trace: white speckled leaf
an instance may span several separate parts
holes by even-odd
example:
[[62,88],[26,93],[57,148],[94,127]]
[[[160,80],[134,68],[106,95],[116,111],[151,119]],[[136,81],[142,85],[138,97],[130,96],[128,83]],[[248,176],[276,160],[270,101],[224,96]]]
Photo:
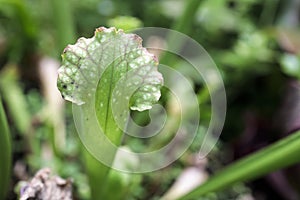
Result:
[[[139,85],[130,96],[129,107],[134,110],[142,111],[151,108],[152,104],[159,100],[160,94],[160,90],[163,80],[162,76],[157,70],[158,63],[154,56],[142,47],[142,39],[138,36],[134,34],[127,34],[120,30],[113,28],[107,28],[101,27],[95,30],[95,35],[91,38],[80,38],[75,45],[67,45],[62,56],[62,64],[59,73],[57,85],[63,97],[67,100],[79,105],[81,105],[91,101],[91,97],[95,95],[95,106],[98,119],[105,131],[109,129],[107,121],[112,120],[111,105],[116,101],[120,102],[124,96],[117,97],[120,99],[111,98],[113,91],[118,81],[126,79],[134,79],[125,82]],[[130,89],[130,86],[125,86],[122,90]],[[126,91],[121,92],[125,95]],[[128,101],[128,96],[125,97]]]
[[[108,28],[100,27],[95,32],[94,38],[80,38],[75,45],[69,45],[66,47],[62,56],[63,61],[60,69],[59,70],[58,87],[62,95],[65,99],[77,104],[80,105],[86,102],[87,100],[96,89],[95,81],[99,81],[99,79],[105,78],[109,87],[119,79],[129,70],[140,68],[139,73],[141,80],[146,82],[147,84],[137,90],[133,96],[131,108],[135,110],[141,110],[150,109],[152,104],[158,100],[160,96],[160,87],[162,83],[162,75],[157,71],[157,67],[158,62],[152,54],[148,53],[146,49],[141,46],[142,41],[140,37],[134,34],[126,34],[121,30],[117,30],[114,28]],[[103,73],[112,63],[114,65],[113,80],[106,80],[110,77],[101,77]],[[152,69],[145,67],[149,65]],[[106,84],[101,87],[106,88]]]

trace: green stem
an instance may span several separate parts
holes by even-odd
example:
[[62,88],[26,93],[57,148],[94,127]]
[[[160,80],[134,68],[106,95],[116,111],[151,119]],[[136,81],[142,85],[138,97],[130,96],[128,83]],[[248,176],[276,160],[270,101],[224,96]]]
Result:
[[[189,35],[192,29],[192,26],[194,21],[194,17],[198,9],[198,8],[202,1],[200,0],[188,0],[190,1],[186,1],[186,6],[181,16],[177,22],[173,25],[172,29],[185,34]],[[168,36],[167,40],[168,48],[171,49],[175,50],[180,49],[182,45],[182,41],[178,41],[176,37],[172,33]],[[177,62],[177,57],[172,54],[163,54],[165,55],[161,58],[160,63],[168,65],[173,67],[176,62]]]
[[6,193],[7,193],[10,181],[11,167],[12,158],[11,153],[12,152],[11,147],[11,140],[7,122],[4,110],[2,105],[1,96],[0,97],[0,147],[1,147],[0,156],[1,161],[0,168],[0,199],[5,199]]
[[60,52],[65,48],[67,44],[72,43],[74,42],[75,36],[75,32],[74,23],[71,10],[70,1],[68,0],[63,1],[59,0],[52,0],[53,19],[55,24],[55,27],[57,31],[57,39],[59,51],[57,52]]
[[192,29],[192,26],[194,21],[194,17],[198,9],[198,8],[202,1],[200,0],[189,0],[188,2],[187,0],[186,6],[182,15],[176,23],[174,24],[173,29],[182,33],[189,34]]
[[105,165],[97,160],[86,150],[84,146],[82,146],[82,150],[85,162],[85,165],[89,181],[89,183],[91,191],[91,195],[92,199],[103,199],[104,193],[105,193],[104,188],[105,188],[110,168]]
[[10,66],[7,67],[7,68],[1,71],[0,78],[0,90],[2,94],[3,98],[7,105],[9,113],[10,113],[13,121],[19,133],[23,134],[21,135],[26,135],[30,126],[30,119],[31,119],[29,111],[27,109],[27,104],[22,89],[19,84],[18,82],[18,78],[17,71],[16,67]]
[[257,152],[230,165],[213,176],[206,182],[189,193],[178,199],[182,200],[186,200],[200,197],[211,192],[218,191],[231,186],[237,183],[251,180],[277,170],[291,165],[296,163],[300,161],[299,152],[300,154],[300,131],[295,133]]

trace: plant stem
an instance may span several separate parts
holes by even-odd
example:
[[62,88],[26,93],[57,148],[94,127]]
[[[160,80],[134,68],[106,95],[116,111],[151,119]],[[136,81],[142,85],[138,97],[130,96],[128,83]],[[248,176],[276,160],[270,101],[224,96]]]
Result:
[[[184,10],[181,17],[179,19],[173,26],[172,29],[185,34],[189,35],[192,29],[192,26],[194,21],[194,17],[198,9],[198,8],[202,1],[200,0],[188,0],[190,1],[186,1],[185,9]],[[170,49],[177,50],[181,48],[182,44],[183,41],[178,41],[176,37],[172,33],[168,36],[167,40],[168,48]],[[168,65],[174,67],[174,65],[177,61],[177,59],[174,55],[170,54],[164,54],[160,61],[160,63]]]
[[57,31],[57,39],[59,51],[57,52],[60,52],[65,48],[67,44],[75,42],[74,41],[75,37],[75,33],[74,22],[72,16],[70,2],[69,0],[62,1],[60,0],[52,0],[53,19],[55,24],[55,27]]
[[299,153],[300,151],[300,131],[295,133],[257,152],[230,165],[213,176],[206,182],[189,193],[178,199],[185,200],[189,199],[198,198],[208,193],[218,191],[231,186],[237,183],[251,180],[277,170],[291,165],[296,163],[300,161]]
[[18,83],[18,79],[17,70],[15,66],[8,66],[3,70],[1,71],[0,76],[0,90],[3,96],[3,100],[7,103],[8,110],[11,115],[13,121],[19,133],[20,133],[24,136],[28,136],[27,132],[30,126],[30,119],[31,119],[29,111],[27,109],[27,104],[22,89]]
[[91,191],[91,195],[92,199],[103,199],[104,191],[103,191],[106,185],[108,174],[110,170],[110,168],[94,158],[87,150],[83,145],[82,147],[82,151],[84,158],[86,164],[85,165],[87,172],[90,187]]
[[173,29],[180,32],[187,34],[189,34],[192,29],[193,21],[194,21],[194,17],[198,9],[198,8],[202,1],[200,0],[189,0],[188,2],[187,0],[186,6],[182,15],[177,22],[173,25]]
[[11,146],[11,140],[7,122],[4,110],[2,105],[1,96],[0,97],[0,144],[1,148],[0,155],[1,162],[0,167],[0,199],[5,199],[6,194],[8,190],[9,182],[10,184],[11,164],[12,160],[11,151],[12,153]]

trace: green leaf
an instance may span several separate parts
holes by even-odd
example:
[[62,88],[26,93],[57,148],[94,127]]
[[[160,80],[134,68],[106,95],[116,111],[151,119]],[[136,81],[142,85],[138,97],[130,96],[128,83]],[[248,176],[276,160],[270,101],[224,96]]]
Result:
[[[91,38],[80,38],[77,43],[66,47],[62,56],[62,65],[59,71],[58,81],[57,85],[62,95],[65,99],[74,103],[80,106],[83,112],[88,113],[92,112],[91,105],[94,107],[99,125],[104,133],[114,145],[119,146],[127,120],[129,116],[129,109],[141,111],[150,109],[155,102],[160,98],[160,90],[163,80],[162,76],[157,70],[158,62],[155,57],[142,47],[142,39],[138,36],[134,34],[125,34],[122,30],[118,30],[114,28],[107,28],[101,27],[95,30],[95,35]],[[105,166],[100,167],[100,163],[96,164],[94,160],[90,156],[86,156],[88,165],[98,166],[96,171],[91,167],[87,167],[93,175],[89,177],[94,180],[100,179],[103,186],[109,169]],[[98,190],[94,189],[94,199],[98,199],[103,198]],[[81,122],[86,124],[84,127],[96,126],[86,119]],[[117,153],[107,150],[111,154]]]
[[194,190],[178,199],[183,200],[198,199],[200,197],[209,193],[218,191],[224,189],[233,185],[239,182],[249,181],[266,174],[274,171],[291,165],[296,163],[300,161],[299,153],[300,149],[300,131],[299,131],[275,143],[230,165],[214,175],[208,181],[196,188]]
[[282,66],[282,71],[288,75],[295,77],[300,78],[300,57],[296,55],[286,53],[285,55],[284,53],[280,60],[281,68]]
[[[58,87],[63,97],[67,100],[79,105],[87,103],[91,103],[95,94],[95,108],[99,123],[105,133],[112,140],[114,144],[118,144],[120,137],[118,127],[114,121],[111,106],[112,103],[123,105],[122,110],[129,109],[123,106],[128,100],[131,109],[141,111],[151,108],[152,104],[156,102],[160,96],[160,87],[162,83],[162,76],[157,70],[158,63],[154,56],[142,47],[142,39],[138,36],[134,34],[126,34],[121,30],[117,30],[114,28],[107,29],[102,27],[96,30],[94,37],[88,39],[84,38],[80,38],[75,45],[67,45],[62,56],[63,60],[61,68],[59,70]],[[127,116],[121,116],[125,120]],[[115,138],[111,135],[119,135]],[[135,91],[132,95],[129,92]],[[121,127],[126,125],[122,123]]]
[[113,26],[124,30],[125,31],[130,31],[141,27],[142,25],[142,21],[141,21],[137,18],[130,16],[118,16],[112,19],[108,20],[108,22],[107,22],[109,26]]
[[[148,93],[151,97],[144,99],[147,101],[154,102],[158,100],[160,94],[159,89],[162,83],[162,75],[156,71],[158,63],[154,56],[152,54],[148,53],[146,49],[142,47],[142,39],[138,36],[134,34],[126,34],[121,30],[117,30],[114,28],[107,29],[103,27],[96,29],[94,37],[88,39],[84,38],[80,38],[75,45],[68,45],[64,51],[62,56],[63,60],[62,66],[59,71],[58,87],[65,99],[70,101],[79,105],[85,103],[90,97],[92,92],[95,92],[95,85],[90,85],[99,80],[104,82],[101,88],[110,90],[123,75],[130,70],[140,68],[140,71],[136,70],[139,76],[131,78],[140,78],[150,84],[139,91],[141,91],[150,86],[158,89],[159,90],[152,93]],[[135,102],[136,105],[142,105],[137,98]],[[109,73],[108,70],[113,70],[113,73]],[[103,75],[105,69],[107,74]],[[149,101],[153,96],[155,99]],[[138,96],[138,92],[134,95]],[[146,73],[153,73],[147,75]],[[146,78],[153,78],[149,80]]]
[[4,110],[2,104],[1,99],[1,95],[0,97],[0,144],[1,148],[0,155],[1,162],[0,167],[0,199],[5,199],[8,188],[9,187],[11,170],[11,164],[12,160],[11,153],[11,140],[7,122]]

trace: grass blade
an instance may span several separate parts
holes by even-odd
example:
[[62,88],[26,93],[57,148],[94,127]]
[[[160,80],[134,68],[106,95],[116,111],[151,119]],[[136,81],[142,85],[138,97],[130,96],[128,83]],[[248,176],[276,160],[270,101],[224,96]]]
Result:
[[1,149],[0,154],[0,158],[1,162],[0,167],[0,199],[5,199],[5,198],[8,188],[10,181],[11,164],[12,160],[11,151],[11,142],[10,135],[6,118],[4,110],[2,105],[1,96],[0,99],[0,145]]
[[291,165],[296,163],[300,161],[299,152],[300,154],[300,131],[295,133],[261,150],[230,165],[213,176],[205,183],[179,199],[184,200],[196,198],[212,192],[218,191],[231,186],[236,183],[241,182],[252,180],[256,178],[277,170]]
[[9,112],[11,116],[16,128],[17,128],[18,132],[25,136],[26,136],[27,133],[30,125],[30,121],[31,119],[30,114],[27,108],[27,105],[26,100],[21,87],[19,83],[16,66],[8,66],[3,70],[1,71],[0,76],[0,90],[2,94],[3,100],[6,103],[8,111]]

